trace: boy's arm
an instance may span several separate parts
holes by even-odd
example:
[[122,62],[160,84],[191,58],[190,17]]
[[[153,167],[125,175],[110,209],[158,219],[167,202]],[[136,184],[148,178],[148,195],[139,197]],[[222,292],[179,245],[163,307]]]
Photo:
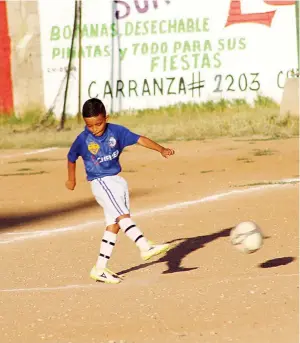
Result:
[[73,163],[69,161],[68,162],[67,166],[68,170],[68,179],[65,184],[68,189],[70,190],[74,190],[76,185],[76,163],[77,162]]
[[76,161],[81,154],[81,148],[80,150],[81,144],[81,135],[79,135],[73,143],[68,153],[67,158],[68,179],[65,184],[66,187],[70,190],[74,190],[76,186]]
[[144,136],[140,136],[140,137],[137,142],[140,145],[149,149],[151,149],[160,152],[163,157],[167,158],[170,156],[175,154],[175,152],[173,149],[165,148],[157,143],[148,138]]

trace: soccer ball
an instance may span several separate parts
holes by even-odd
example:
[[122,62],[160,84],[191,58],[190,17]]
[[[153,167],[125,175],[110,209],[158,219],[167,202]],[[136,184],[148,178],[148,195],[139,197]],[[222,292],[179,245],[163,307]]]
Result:
[[231,230],[230,235],[230,243],[234,246],[240,251],[244,253],[253,253],[260,249],[263,243],[263,235],[260,228],[256,223],[250,221],[248,222],[241,222]]

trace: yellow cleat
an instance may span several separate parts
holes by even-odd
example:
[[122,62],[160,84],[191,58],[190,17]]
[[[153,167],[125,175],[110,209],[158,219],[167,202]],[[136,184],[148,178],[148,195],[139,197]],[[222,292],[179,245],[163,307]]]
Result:
[[141,254],[142,259],[145,261],[146,261],[154,257],[159,255],[163,255],[169,251],[172,247],[170,244],[162,244],[160,245],[152,245],[150,249],[147,251],[143,251]]
[[94,280],[100,282],[102,282],[112,284],[117,284],[121,282],[121,278],[119,276],[108,269],[107,268],[103,269],[96,269],[96,266],[94,266],[91,271],[90,273],[90,277]]

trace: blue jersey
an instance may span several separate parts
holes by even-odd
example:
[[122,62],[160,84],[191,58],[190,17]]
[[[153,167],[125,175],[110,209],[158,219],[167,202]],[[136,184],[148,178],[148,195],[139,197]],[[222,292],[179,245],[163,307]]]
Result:
[[125,147],[136,144],[140,136],[134,133],[122,126],[114,124],[107,124],[105,132],[100,137],[96,136],[86,128],[76,139],[72,145],[68,154],[68,160],[73,163],[81,156],[83,160],[85,167],[88,182],[89,181],[107,176],[117,175],[121,170],[119,159],[120,155]]

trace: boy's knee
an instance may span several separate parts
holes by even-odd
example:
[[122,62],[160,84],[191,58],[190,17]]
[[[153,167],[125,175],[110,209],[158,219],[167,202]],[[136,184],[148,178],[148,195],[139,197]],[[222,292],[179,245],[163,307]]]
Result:
[[112,232],[116,234],[119,232],[120,228],[119,224],[111,224],[113,225],[109,225],[106,227],[106,231]]
[[118,224],[122,219],[129,218],[130,218],[130,214],[124,214],[126,215],[122,215],[117,218],[116,221]]

